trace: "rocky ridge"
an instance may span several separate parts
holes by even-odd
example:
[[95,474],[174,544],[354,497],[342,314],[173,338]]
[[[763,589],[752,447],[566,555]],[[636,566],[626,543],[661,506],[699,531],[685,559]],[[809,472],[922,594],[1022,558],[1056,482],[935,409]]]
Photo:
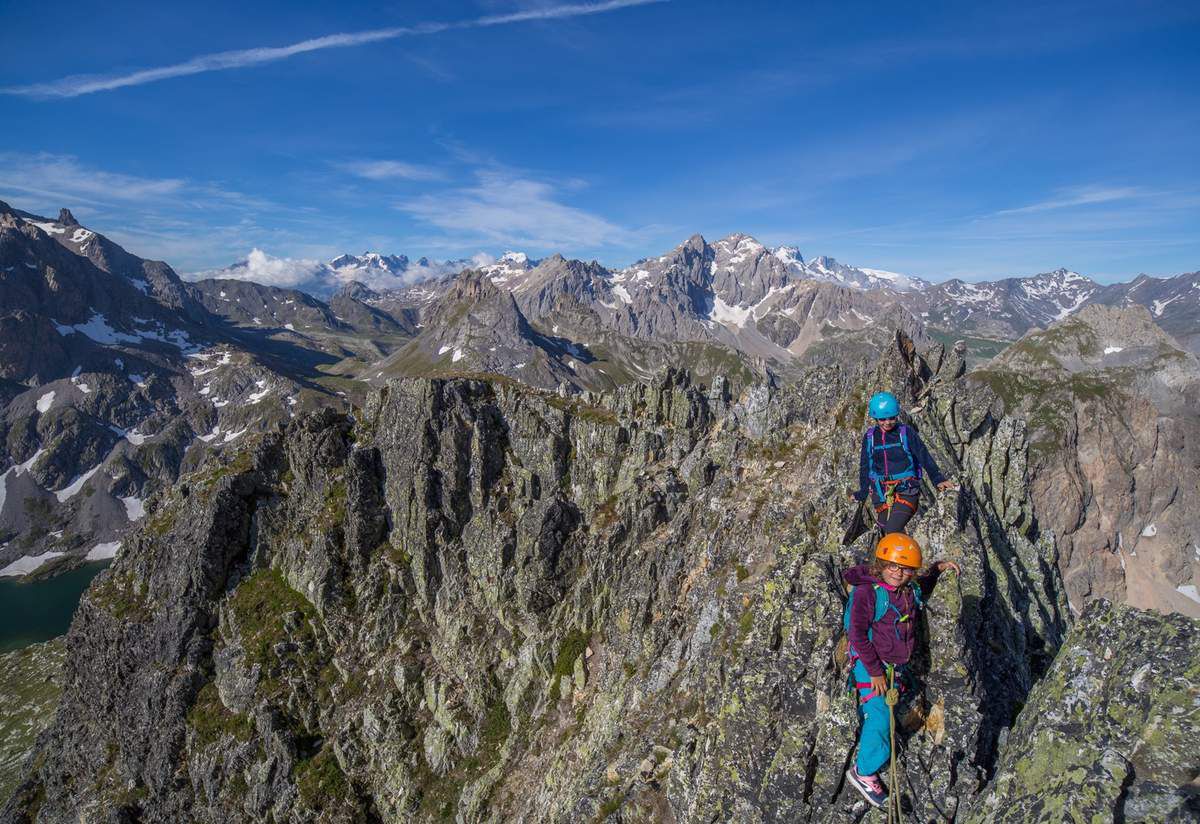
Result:
[[[205,309],[205,295],[181,281],[168,264],[137,258],[100,234],[81,226],[66,209],[55,220],[29,214],[0,203],[0,474],[0,575],[47,574],[87,560],[104,560],[119,550],[122,533],[144,515],[147,498],[199,464],[204,453],[231,443],[246,432],[270,427],[334,392],[314,381],[314,360],[341,360],[327,353],[319,353],[264,338],[249,341],[220,316]],[[238,282],[236,288],[250,292],[256,286]]]
[[1113,306],[1144,306],[1150,313],[1154,322],[1192,353],[1200,356],[1200,272],[1191,272],[1168,278],[1153,278],[1142,274],[1129,284],[1115,284],[1101,288],[1088,301]]
[[[374,394],[357,422],[330,410],[301,418],[188,480],[159,506],[85,597],[70,633],[63,703],[4,819],[57,821],[104,814],[120,820],[459,821],[859,821],[864,804],[841,780],[854,737],[854,706],[832,657],[842,616],[836,572],[866,549],[840,547],[842,487],[853,470],[866,395],[879,385],[899,393],[940,461],[963,481],[963,491],[931,499],[915,533],[932,556],[958,560],[963,576],[943,578],[931,600],[918,667],[925,685],[903,754],[905,800],[918,821],[948,821],[985,815],[991,797],[1027,798],[1033,777],[1066,763],[1116,765],[1111,755],[1142,739],[1114,777],[1137,792],[1099,792],[1075,806],[1098,815],[1115,803],[1129,822],[1185,815],[1200,762],[1194,747],[1196,687],[1171,675],[1175,656],[1143,656],[1140,684],[1166,678],[1192,702],[1154,701],[1109,723],[1081,752],[1056,749],[1033,772],[1019,765],[1026,743],[1064,727],[1036,701],[1062,679],[1062,658],[1106,641],[1106,627],[1120,622],[1123,651],[1158,633],[1167,619],[1101,605],[1070,624],[1053,535],[1039,526],[1026,476],[1026,426],[965,382],[963,352],[917,351],[904,336],[866,373],[816,368],[796,387],[755,386],[735,396],[722,380],[702,387],[674,370],[615,394],[565,399],[497,381],[395,380]],[[1195,623],[1178,617],[1178,654],[1196,661]],[[1083,688],[1094,702],[1121,686],[1100,678]]]
[[998,410],[1029,420],[1033,462],[1031,484],[1040,521],[1059,536],[1063,571],[1074,609],[1081,610],[1087,601],[1097,596],[1200,617],[1200,598],[1195,594],[1200,578],[1200,529],[1190,504],[1200,496],[1200,424],[1194,412],[1200,402],[1200,362],[1163,331],[1143,307],[1123,309],[1094,304],[1044,330],[1033,331],[968,377],[971,384],[998,398]]
[[[1200,317],[1200,293],[1191,274],[1171,279],[1139,278],[1131,283],[1103,286],[1066,268],[1032,276],[971,283],[956,279],[934,284],[897,273],[853,267],[824,256],[805,261],[795,247],[768,248],[748,235],[736,233],[711,243],[697,234],[670,252],[615,270],[554,255],[539,261],[511,251],[495,263],[480,268],[501,289],[512,292],[526,318],[534,324],[576,314],[563,334],[594,338],[601,329],[638,341],[703,341],[726,347],[751,358],[773,359],[777,371],[786,371],[787,364],[822,342],[824,352],[836,351],[838,338],[877,326],[887,327],[901,310],[917,319],[911,322],[943,340],[966,339],[973,364],[989,358],[1033,328],[1043,328],[1092,303],[1149,307],[1157,321],[1186,348],[1193,347],[1193,328]],[[387,293],[395,304],[427,303],[449,287],[450,277]]]

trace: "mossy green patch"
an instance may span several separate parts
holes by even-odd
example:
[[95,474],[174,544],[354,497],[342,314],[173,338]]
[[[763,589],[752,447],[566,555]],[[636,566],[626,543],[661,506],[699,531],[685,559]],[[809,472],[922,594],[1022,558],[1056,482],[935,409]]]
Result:
[[1002,401],[1007,412],[1025,415],[1030,428],[1030,453],[1035,459],[1051,454],[1060,448],[1077,404],[1086,408],[1098,405],[1110,410],[1124,397],[1121,387],[1132,377],[1120,374],[1119,370],[1101,370],[1074,374],[1061,371],[1032,375],[999,366],[991,366],[971,373],[972,377],[987,386]]
[[194,731],[196,743],[202,747],[222,741],[227,735],[242,741],[248,740],[254,732],[254,722],[249,716],[231,711],[222,702],[215,682],[208,682],[197,694],[194,702],[187,714],[187,724]]
[[175,516],[174,512],[164,507],[164,508],[156,512],[148,519],[144,528],[146,532],[160,538],[168,534],[173,527],[175,520]]
[[512,732],[512,719],[501,695],[497,695],[486,709],[482,720],[479,740],[475,752],[457,764],[451,765],[444,775],[435,775],[423,759],[419,760],[417,772],[414,777],[420,793],[420,811],[424,817],[436,820],[452,820],[465,787],[481,778],[499,762],[504,746]]
[[605,425],[615,425],[618,421],[617,416],[612,411],[599,406],[589,405],[576,398],[564,398],[551,394],[543,394],[543,398],[547,404],[568,414],[579,419]]
[[511,715],[506,704],[501,696],[497,696],[491,705],[484,719],[481,737],[485,746],[496,748],[508,737],[512,728],[512,723]]
[[607,820],[620,809],[624,801],[624,795],[616,795],[603,803],[599,808],[593,822],[599,823]]
[[753,609],[747,608],[740,617],[739,622],[739,641],[747,636],[751,631],[753,627],[755,615]]
[[37,736],[52,721],[61,691],[61,675],[66,653],[62,637],[44,643],[32,645],[0,655],[0,694],[5,698],[0,704],[0,798],[7,798],[14,788],[26,757]]
[[325,496],[319,518],[320,525],[326,530],[336,526],[340,526],[345,520],[347,508],[347,489],[344,481],[338,480],[330,484]]
[[301,802],[310,810],[320,810],[343,806],[351,792],[351,787],[330,746],[326,744],[313,758],[298,761],[293,770],[293,775]]
[[109,572],[100,578],[85,596],[91,603],[102,609],[118,620],[125,622],[142,622],[148,620],[152,612],[153,606],[148,597],[148,584],[143,580],[136,580],[131,572],[119,573]]
[[957,341],[962,340],[966,346],[968,363],[978,363],[989,360],[1003,351],[1012,343],[1012,339],[993,338],[967,335],[930,328],[926,330],[933,339],[943,344],[948,348],[952,347]]
[[572,675],[576,658],[583,654],[586,649],[591,638],[591,633],[574,629],[563,639],[555,660],[550,691],[551,698],[558,698],[560,682],[563,677]]
[[234,455],[228,462],[212,466],[199,472],[191,481],[198,490],[206,493],[210,492],[222,478],[246,472],[252,468],[252,450],[245,445],[241,450]]
[[[248,665],[259,664],[265,673],[269,673],[278,659],[274,650],[274,645],[286,638],[301,648],[311,648],[315,643],[312,625],[317,619],[316,609],[302,595],[290,587],[277,570],[265,568],[258,570],[240,582],[230,597],[229,606],[241,645],[246,653]],[[269,693],[272,684],[269,680],[264,685]]]

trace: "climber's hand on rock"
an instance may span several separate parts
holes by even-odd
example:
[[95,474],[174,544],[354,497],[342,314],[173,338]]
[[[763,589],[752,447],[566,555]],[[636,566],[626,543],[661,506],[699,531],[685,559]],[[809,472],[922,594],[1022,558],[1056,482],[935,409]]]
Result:
[[876,676],[870,676],[870,681],[873,695],[885,695],[887,688],[886,678],[883,674]]
[[953,490],[957,491],[959,487],[953,480],[945,480],[937,485],[937,490],[942,491]]
[[951,561],[939,561],[936,566],[939,573],[947,570],[948,569],[953,571],[956,575],[960,573],[959,565],[955,562]]

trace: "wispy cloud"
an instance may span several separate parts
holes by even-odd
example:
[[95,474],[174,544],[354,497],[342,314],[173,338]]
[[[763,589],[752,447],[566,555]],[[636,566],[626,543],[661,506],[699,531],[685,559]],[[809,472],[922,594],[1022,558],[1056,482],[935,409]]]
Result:
[[96,204],[115,201],[136,202],[177,195],[186,188],[186,181],[178,178],[148,178],[88,168],[72,156],[37,153],[0,152],[0,192],[9,191],[30,194],[63,202]]
[[115,206],[133,207],[150,205],[157,207],[168,204],[182,211],[232,210],[241,212],[268,209],[275,205],[268,199],[243,193],[212,182],[192,181],[182,178],[152,178],[98,169],[82,163],[75,156],[44,153],[0,152],[0,197],[16,194],[29,198],[38,204],[37,208],[86,205],[94,207]]
[[428,194],[397,203],[397,208],[439,229],[475,243],[495,243],[544,249],[589,249],[611,244],[628,244],[633,233],[599,216],[561,202],[555,185],[506,171],[479,170],[475,186]]
[[1150,193],[1136,187],[1113,187],[1090,186],[1061,191],[1051,198],[1021,207],[997,211],[991,216],[1015,215],[1101,204],[1132,199],[1146,196]]
[[208,72],[241,68],[285,59],[298,55],[331,48],[347,48],[401,38],[437,34],[446,31],[489,27],[523,22],[560,19],[605,13],[625,8],[663,2],[667,0],[608,0],[600,3],[580,3],[541,7],[453,22],[437,21],[348,33],[339,33],[306,40],[282,47],[261,47],[202,55],[180,63],[121,74],[71,76],[48,82],[0,88],[0,93],[40,98],[66,98]]
[[402,161],[388,160],[365,161],[353,161],[339,164],[340,168],[354,175],[371,180],[380,181],[397,179],[419,181],[430,181],[443,179],[442,173],[436,169]]

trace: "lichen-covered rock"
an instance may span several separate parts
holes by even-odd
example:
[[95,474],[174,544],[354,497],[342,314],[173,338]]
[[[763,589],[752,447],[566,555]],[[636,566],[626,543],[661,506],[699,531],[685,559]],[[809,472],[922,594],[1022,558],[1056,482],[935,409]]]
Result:
[[974,824],[986,822],[1179,822],[1200,820],[1200,624],[1180,615],[1161,616],[1101,600],[1094,602],[1074,628],[1049,672],[1035,687],[1008,738],[994,780],[965,820]]
[[329,410],[299,419],[238,457],[185,479],[87,595],[68,636],[69,660],[61,709],[4,813],[6,820],[54,822],[112,816],[145,821],[787,821],[856,822],[869,813],[842,777],[856,738],[855,706],[832,654],[841,628],[840,570],[866,554],[869,539],[841,547],[845,488],[854,482],[865,398],[880,385],[899,394],[940,463],[963,483],[960,492],[928,495],[915,532],[930,557],[956,560],[963,574],[944,576],[930,600],[917,669],[923,684],[902,736],[901,793],[919,821],[952,821],[973,808],[1004,755],[1003,739],[1061,644],[1069,623],[1051,535],[1036,528],[1024,473],[1025,431],[933,368],[947,361],[938,350],[923,358],[903,335],[883,359],[862,370],[812,369],[792,387],[762,386],[732,398],[726,386],[700,387],[676,370],[614,394],[568,398],[482,379],[390,381],[354,420]]
[[0,725],[0,797],[8,797],[18,781],[23,763],[32,749],[37,735],[48,726],[53,718],[61,690],[61,672],[66,648],[60,637],[47,642],[30,645],[21,649],[0,654]]

